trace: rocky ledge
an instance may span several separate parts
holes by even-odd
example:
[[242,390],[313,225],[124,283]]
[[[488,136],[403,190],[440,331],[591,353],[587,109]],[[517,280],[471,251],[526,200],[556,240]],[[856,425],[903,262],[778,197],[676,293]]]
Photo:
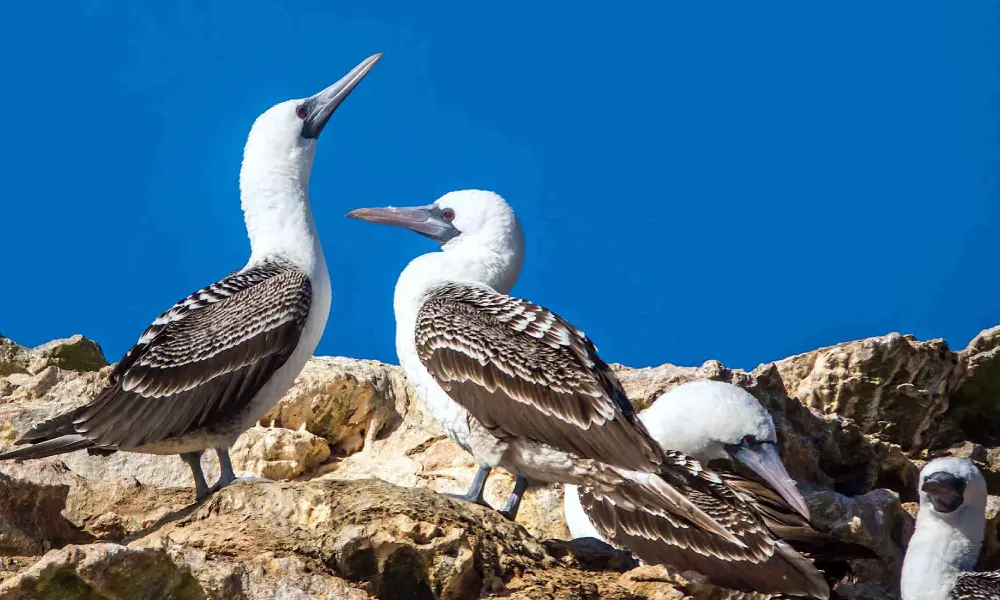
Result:
[[[568,538],[557,485],[531,488],[514,525],[491,511],[437,495],[434,491],[464,491],[475,469],[470,457],[445,438],[395,367],[371,361],[318,357],[309,362],[292,390],[264,420],[241,437],[232,453],[237,472],[276,480],[232,485],[201,503],[195,503],[187,469],[178,458],[118,453],[107,458],[79,453],[44,460],[0,463],[0,599],[137,599],[474,598],[478,597],[651,599],[724,597],[694,574],[636,565],[629,555]],[[897,597],[900,562],[913,526],[916,477],[924,460],[947,453],[973,459],[987,475],[991,494],[1000,494],[1000,356],[1000,327],[980,333],[963,351],[952,352],[942,340],[924,342],[896,334],[845,343],[762,365],[751,372],[732,370],[712,360],[699,367],[615,368],[638,408],[679,382],[709,378],[743,385],[773,412],[787,469],[800,482],[817,526],[877,550],[882,560],[861,560],[852,565],[855,578],[836,589],[847,598],[887,599]],[[7,446],[33,423],[90,400],[110,371],[98,344],[77,336],[28,350],[0,336],[0,446]],[[989,532],[980,565],[986,568],[1000,567],[997,527],[1000,497],[990,496]],[[487,486],[487,500],[500,505],[514,484],[511,477],[499,470]],[[217,477],[217,467],[206,454],[206,474]]]

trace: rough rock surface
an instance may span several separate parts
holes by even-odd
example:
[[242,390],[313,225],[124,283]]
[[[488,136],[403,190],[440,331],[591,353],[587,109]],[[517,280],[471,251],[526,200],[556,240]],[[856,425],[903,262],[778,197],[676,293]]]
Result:
[[[709,598],[720,594],[694,573],[677,573],[660,566],[636,567],[630,556],[579,540],[567,543],[559,486],[535,484],[529,491],[515,526],[490,511],[436,495],[434,491],[465,491],[476,468],[471,458],[447,439],[408,386],[400,368],[371,361],[321,357],[311,360],[288,395],[232,448],[237,472],[279,481],[237,484],[196,505],[187,468],[178,458],[118,453],[104,458],[83,452],[37,461],[0,463],[0,600],[19,598],[471,598],[483,596],[518,598]],[[884,560],[855,561],[856,581],[838,586],[847,598],[892,598],[896,594],[900,562],[913,525],[914,484],[923,461],[944,453],[970,457],[985,471],[991,493],[1000,495],[1000,402],[1000,327],[982,332],[962,351],[952,352],[943,341],[921,342],[896,334],[845,343],[763,365],[748,373],[710,361],[699,367],[614,368],[639,409],[678,383],[706,378],[733,382],[748,389],[773,413],[787,469],[799,480],[817,526],[875,549]],[[33,423],[90,400],[111,372],[97,343],[75,336],[31,350],[0,337],[0,446],[8,446]],[[989,530],[980,565],[1000,567],[1000,497],[990,497]],[[487,485],[487,500],[502,505],[513,484],[513,477],[498,469]],[[203,463],[210,478],[218,474],[214,453],[206,453]]]

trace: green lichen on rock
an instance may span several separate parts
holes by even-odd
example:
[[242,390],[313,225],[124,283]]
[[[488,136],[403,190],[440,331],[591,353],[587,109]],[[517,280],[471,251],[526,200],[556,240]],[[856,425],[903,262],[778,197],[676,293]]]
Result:
[[49,359],[51,363],[62,369],[83,372],[99,370],[108,364],[101,348],[97,342],[85,338],[78,334],[66,339],[55,340],[33,349],[40,357]]
[[22,373],[27,372],[27,367],[30,362],[31,358],[27,349],[6,338],[0,333],[0,378],[15,373]]

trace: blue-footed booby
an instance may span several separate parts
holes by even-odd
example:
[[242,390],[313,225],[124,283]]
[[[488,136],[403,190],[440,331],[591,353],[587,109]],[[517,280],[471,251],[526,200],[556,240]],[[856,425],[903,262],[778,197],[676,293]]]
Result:
[[975,567],[985,535],[986,521],[987,486],[982,473],[969,461],[954,457],[933,459],[923,467],[919,480],[919,506],[914,533],[909,542],[903,564],[901,579],[902,600],[994,600],[1000,598],[1000,572],[974,572]]
[[199,459],[206,448],[216,449],[221,467],[220,487],[235,480],[228,451],[238,436],[271,409],[290,387],[314,351],[326,326],[331,300],[331,281],[310,207],[309,184],[317,140],[333,113],[381,57],[378,53],[363,61],[337,82],[311,97],[280,102],[259,116],[253,124],[245,146],[239,181],[242,207],[252,253],[245,267],[191,294],[157,317],[113,370],[105,388],[88,404],[38,424],[14,443],[27,446],[0,454],[0,459],[42,458],[82,449],[101,454],[117,451],[180,455],[192,470],[198,500],[210,493]]
[[776,557],[785,565],[785,587],[822,599],[829,593],[826,584],[809,562],[770,534],[756,508],[712,471],[682,453],[664,449],[653,440],[637,417],[617,378],[584,333],[544,307],[509,295],[523,262],[524,241],[521,226],[510,206],[500,196],[487,191],[470,190],[448,193],[430,205],[408,208],[368,208],[351,211],[349,217],[411,229],[441,243],[441,250],[417,257],[404,269],[396,285],[394,303],[397,326],[397,352],[408,378],[446,432],[487,470],[499,466],[519,476],[547,482],[576,484],[595,491],[599,498],[666,523],[678,544],[745,562],[748,570]]
[[[704,380],[684,383],[665,392],[637,416],[660,446],[682,452],[708,465],[728,483],[745,495],[761,514],[770,532],[796,551],[814,560],[815,565],[835,578],[848,571],[847,558],[877,559],[878,555],[866,547],[841,540],[812,528],[808,506],[783,464],[777,446],[777,433],[771,416],[755,397],[739,386],[717,381]],[[564,511],[568,527],[575,538],[592,537],[629,549],[645,562],[696,570],[718,585],[748,591],[775,593],[784,592],[773,582],[779,580],[785,567],[780,561],[772,560],[750,567],[728,556],[714,556],[702,549],[675,544],[667,525],[667,536],[662,535],[657,527],[649,527],[647,517],[634,520],[631,511],[623,510],[608,501],[597,503],[592,492],[567,484],[564,491]],[[766,485],[741,476],[727,467],[734,461],[746,467],[765,481]],[[769,573],[774,578],[766,587],[752,582]],[[595,510],[600,513],[593,523],[588,512]],[[747,577],[742,569],[754,568],[752,576]],[[813,578],[815,571],[800,564]]]

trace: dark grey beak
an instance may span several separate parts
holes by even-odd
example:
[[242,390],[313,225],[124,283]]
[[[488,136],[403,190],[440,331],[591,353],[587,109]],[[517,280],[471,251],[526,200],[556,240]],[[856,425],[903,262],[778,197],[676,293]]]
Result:
[[925,478],[921,488],[927,495],[935,510],[942,513],[949,513],[958,509],[964,503],[964,492],[967,484],[965,480],[950,473],[941,471],[930,474]]
[[303,138],[314,139],[318,137],[336,109],[364,77],[381,57],[381,52],[367,58],[337,82],[315,95],[307,99],[298,107],[304,122],[301,134]]
[[789,475],[782,461],[775,443],[760,443],[750,448],[744,444],[725,447],[732,457],[752,470],[765,480],[788,504],[807,520],[811,519],[807,503],[796,487],[795,481]]
[[345,216],[373,223],[384,224],[406,228],[421,234],[442,244],[454,238],[460,233],[451,222],[445,219],[442,211],[437,205],[432,205],[404,208],[360,208],[351,211]]

